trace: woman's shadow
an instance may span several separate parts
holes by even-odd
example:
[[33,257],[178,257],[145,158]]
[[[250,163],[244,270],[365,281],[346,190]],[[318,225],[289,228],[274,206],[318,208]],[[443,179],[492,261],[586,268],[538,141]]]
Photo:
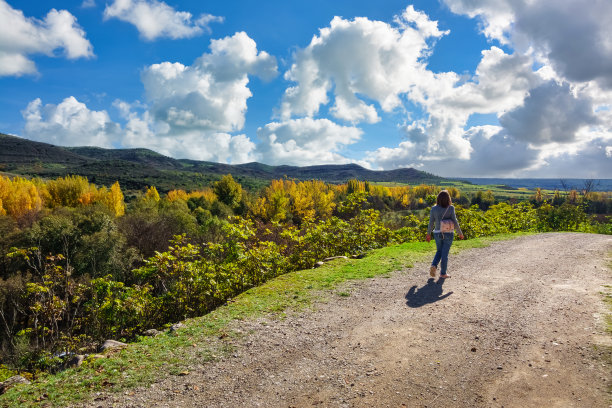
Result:
[[443,299],[449,296],[453,293],[452,291],[442,295],[444,279],[439,279],[437,283],[435,282],[434,278],[429,278],[426,284],[422,287],[417,289],[417,284],[411,287],[405,297],[407,306],[415,308],[423,306],[426,304],[435,302]]

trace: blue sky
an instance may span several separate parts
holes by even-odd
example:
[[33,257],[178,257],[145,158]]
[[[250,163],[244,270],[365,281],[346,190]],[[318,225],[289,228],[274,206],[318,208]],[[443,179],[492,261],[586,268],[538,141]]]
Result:
[[354,162],[373,169],[412,167],[444,176],[501,177],[566,177],[611,178],[612,169],[612,1],[594,0],[585,5],[581,0],[521,0],[321,1],[232,1],[222,2],[138,0],[0,1],[0,132],[59,145],[93,145],[105,147],[146,147],[173,157],[235,163],[257,161],[272,164],[307,165]]

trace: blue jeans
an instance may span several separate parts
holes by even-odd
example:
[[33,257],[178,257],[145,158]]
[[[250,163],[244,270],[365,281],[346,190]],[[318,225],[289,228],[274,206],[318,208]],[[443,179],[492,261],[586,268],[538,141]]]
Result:
[[447,270],[448,256],[454,237],[454,233],[446,233],[444,234],[435,232],[433,234],[437,249],[437,251],[432,262],[432,266],[437,267],[441,261],[441,267],[440,274],[445,275]]

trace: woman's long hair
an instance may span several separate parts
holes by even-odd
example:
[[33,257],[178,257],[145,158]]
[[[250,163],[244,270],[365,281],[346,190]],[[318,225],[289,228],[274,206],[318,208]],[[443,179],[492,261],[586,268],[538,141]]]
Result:
[[438,195],[436,200],[436,204],[441,207],[445,208],[449,207],[452,203],[452,201],[449,192],[446,190],[442,190]]

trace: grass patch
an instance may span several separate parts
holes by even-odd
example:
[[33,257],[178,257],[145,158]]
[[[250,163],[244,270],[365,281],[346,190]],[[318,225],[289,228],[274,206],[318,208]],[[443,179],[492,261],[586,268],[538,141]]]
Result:
[[[231,345],[224,339],[237,335],[228,328],[228,324],[237,319],[255,318],[271,314],[282,316],[290,310],[302,310],[312,305],[315,300],[325,300],[331,295],[350,296],[350,290],[344,288],[337,290],[338,285],[349,280],[362,280],[379,276],[388,276],[391,272],[411,267],[417,262],[428,260],[435,251],[435,243],[430,243],[419,242],[390,246],[369,252],[363,259],[336,259],[316,269],[298,271],[280,276],[260,286],[249,290],[231,300],[227,304],[204,316],[186,320],[183,327],[172,333],[164,333],[154,338],[142,338],[125,349],[108,353],[108,358],[87,360],[81,367],[67,370],[55,375],[43,375],[29,385],[16,386],[0,397],[0,407],[61,407],[92,398],[93,393],[103,391],[119,392],[131,388],[148,385],[160,379],[164,374],[179,375],[195,365],[232,353]],[[523,234],[507,234],[464,241],[457,240],[453,246],[453,253],[466,249],[486,247],[493,241],[514,238]]]

